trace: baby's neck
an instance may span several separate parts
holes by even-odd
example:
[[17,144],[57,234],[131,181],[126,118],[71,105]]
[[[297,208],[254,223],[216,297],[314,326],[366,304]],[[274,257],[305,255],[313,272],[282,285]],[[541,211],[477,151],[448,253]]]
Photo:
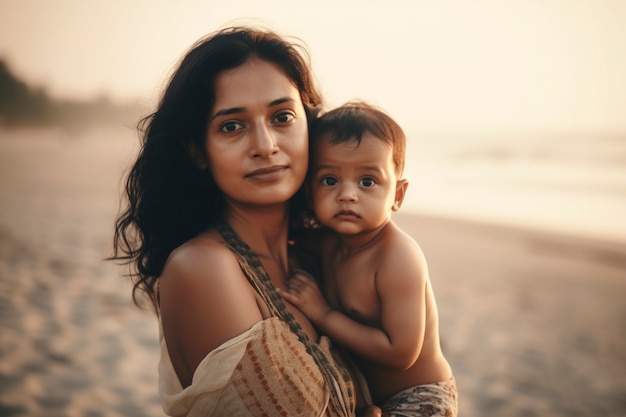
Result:
[[355,235],[347,235],[337,234],[338,242],[338,247],[337,247],[339,254],[343,257],[350,257],[358,254],[376,246],[389,228],[393,227],[390,220],[378,227]]

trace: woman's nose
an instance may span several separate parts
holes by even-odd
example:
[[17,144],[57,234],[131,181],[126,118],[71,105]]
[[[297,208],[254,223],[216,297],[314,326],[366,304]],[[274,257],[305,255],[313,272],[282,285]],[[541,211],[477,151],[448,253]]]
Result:
[[252,157],[266,158],[278,152],[279,149],[272,131],[264,124],[259,123],[254,130],[253,134],[251,148],[250,152]]

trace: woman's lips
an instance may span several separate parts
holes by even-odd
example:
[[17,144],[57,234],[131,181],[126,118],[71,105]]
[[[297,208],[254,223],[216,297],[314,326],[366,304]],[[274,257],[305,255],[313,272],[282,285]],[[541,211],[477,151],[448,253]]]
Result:
[[258,169],[247,174],[246,177],[247,178],[259,181],[272,181],[280,178],[283,174],[289,167],[285,165],[274,165],[272,166],[266,167]]

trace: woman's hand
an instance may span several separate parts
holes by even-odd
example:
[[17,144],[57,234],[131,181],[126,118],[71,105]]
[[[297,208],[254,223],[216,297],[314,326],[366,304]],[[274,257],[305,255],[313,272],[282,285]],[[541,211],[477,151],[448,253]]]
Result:
[[309,276],[302,273],[296,272],[291,277],[286,283],[287,287],[287,292],[278,290],[285,300],[299,308],[314,324],[319,322],[332,310],[320,290],[316,282]]

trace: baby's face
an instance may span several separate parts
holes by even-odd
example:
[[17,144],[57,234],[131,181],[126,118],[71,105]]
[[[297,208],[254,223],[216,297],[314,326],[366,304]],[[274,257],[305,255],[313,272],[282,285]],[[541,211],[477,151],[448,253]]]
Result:
[[356,140],[338,144],[331,144],[328,138],[323,138],[316,144],[312,161],[311,190],[315,214],[320,222],[341,234],[355,234],[380,227],[388,221],[395,203],[398,183],[393,160],[391,147],[367,131],[363,136],[360,145]]

